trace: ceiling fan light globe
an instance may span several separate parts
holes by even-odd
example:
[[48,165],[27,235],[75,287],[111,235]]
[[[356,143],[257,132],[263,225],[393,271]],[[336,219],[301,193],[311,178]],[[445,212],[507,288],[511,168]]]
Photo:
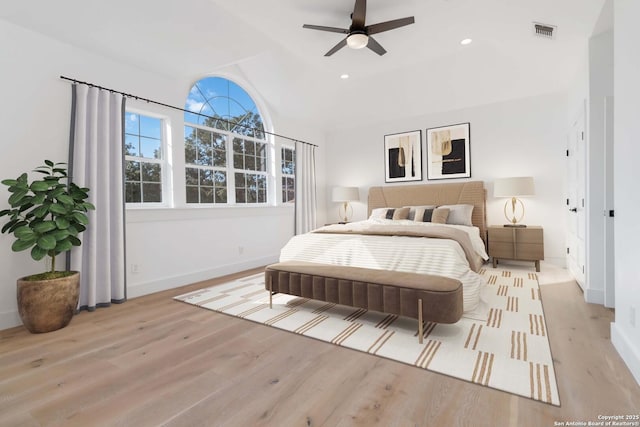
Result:
[[354,34],[350,34],[347,38],[347,44],[349,48],[356,49],[361,49],[367,46],[368,42],[368,35],[361,33],[356,33]]

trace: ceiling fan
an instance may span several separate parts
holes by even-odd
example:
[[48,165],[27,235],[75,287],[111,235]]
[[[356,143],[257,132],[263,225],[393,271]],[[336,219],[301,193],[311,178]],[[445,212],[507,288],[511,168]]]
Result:
[[353,49],[359,49],[367,47],[379,55],[384,55],[386,51],[371,35],[387,31],[415,23],[414,16],[384,22],[371,25],[365,25],[366,5],[366,0],[356,0],[353,13],[351,15],[352,22],[349,29],[304,24],[303,28],[332,32],[346,34],[348,35],[324,55],[330,56],[342,48],[346,45]]

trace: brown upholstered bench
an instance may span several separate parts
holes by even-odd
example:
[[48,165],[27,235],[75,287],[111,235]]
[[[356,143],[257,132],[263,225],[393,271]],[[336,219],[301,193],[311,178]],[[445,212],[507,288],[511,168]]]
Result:
[[433,275],[313,263],[298,261],[289,261],[268,265],[265,270],[265,287],[270,293],[270,308],[273,293],[282,293],[392,314],[400,315],[418,319],[418,335],[421,344],[423,321],[430,321],[440,323],[455,323],[461,318],[463,311],[463,288],[459,280]]

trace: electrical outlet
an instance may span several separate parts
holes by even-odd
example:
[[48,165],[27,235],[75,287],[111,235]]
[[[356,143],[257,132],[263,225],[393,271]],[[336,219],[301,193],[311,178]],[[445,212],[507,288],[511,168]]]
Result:
[[631,306],[630,309],[629,315],[629,319],[631,326],[635,327],[636,325],[636,310],[635,306]]
[[238,246],[238,251],[239,255],[243,255],[244,251],[244,247],[242,246]]
[[137,264],[131,264],[130,267],[130,272],[134,274],[140,273],[139,272],[139,265]]

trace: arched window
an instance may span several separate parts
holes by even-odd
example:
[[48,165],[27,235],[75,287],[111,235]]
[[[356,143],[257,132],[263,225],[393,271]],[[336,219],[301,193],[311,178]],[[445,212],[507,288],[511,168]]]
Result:
[[191,89],[185,104],[185,133],[185,153],[186,203],[214,203],[267,204],[268,160],[268,143],[265,138],[263,119],[255,103],[245,90],[230,80],[219,77],[206,77],[197,82]]

